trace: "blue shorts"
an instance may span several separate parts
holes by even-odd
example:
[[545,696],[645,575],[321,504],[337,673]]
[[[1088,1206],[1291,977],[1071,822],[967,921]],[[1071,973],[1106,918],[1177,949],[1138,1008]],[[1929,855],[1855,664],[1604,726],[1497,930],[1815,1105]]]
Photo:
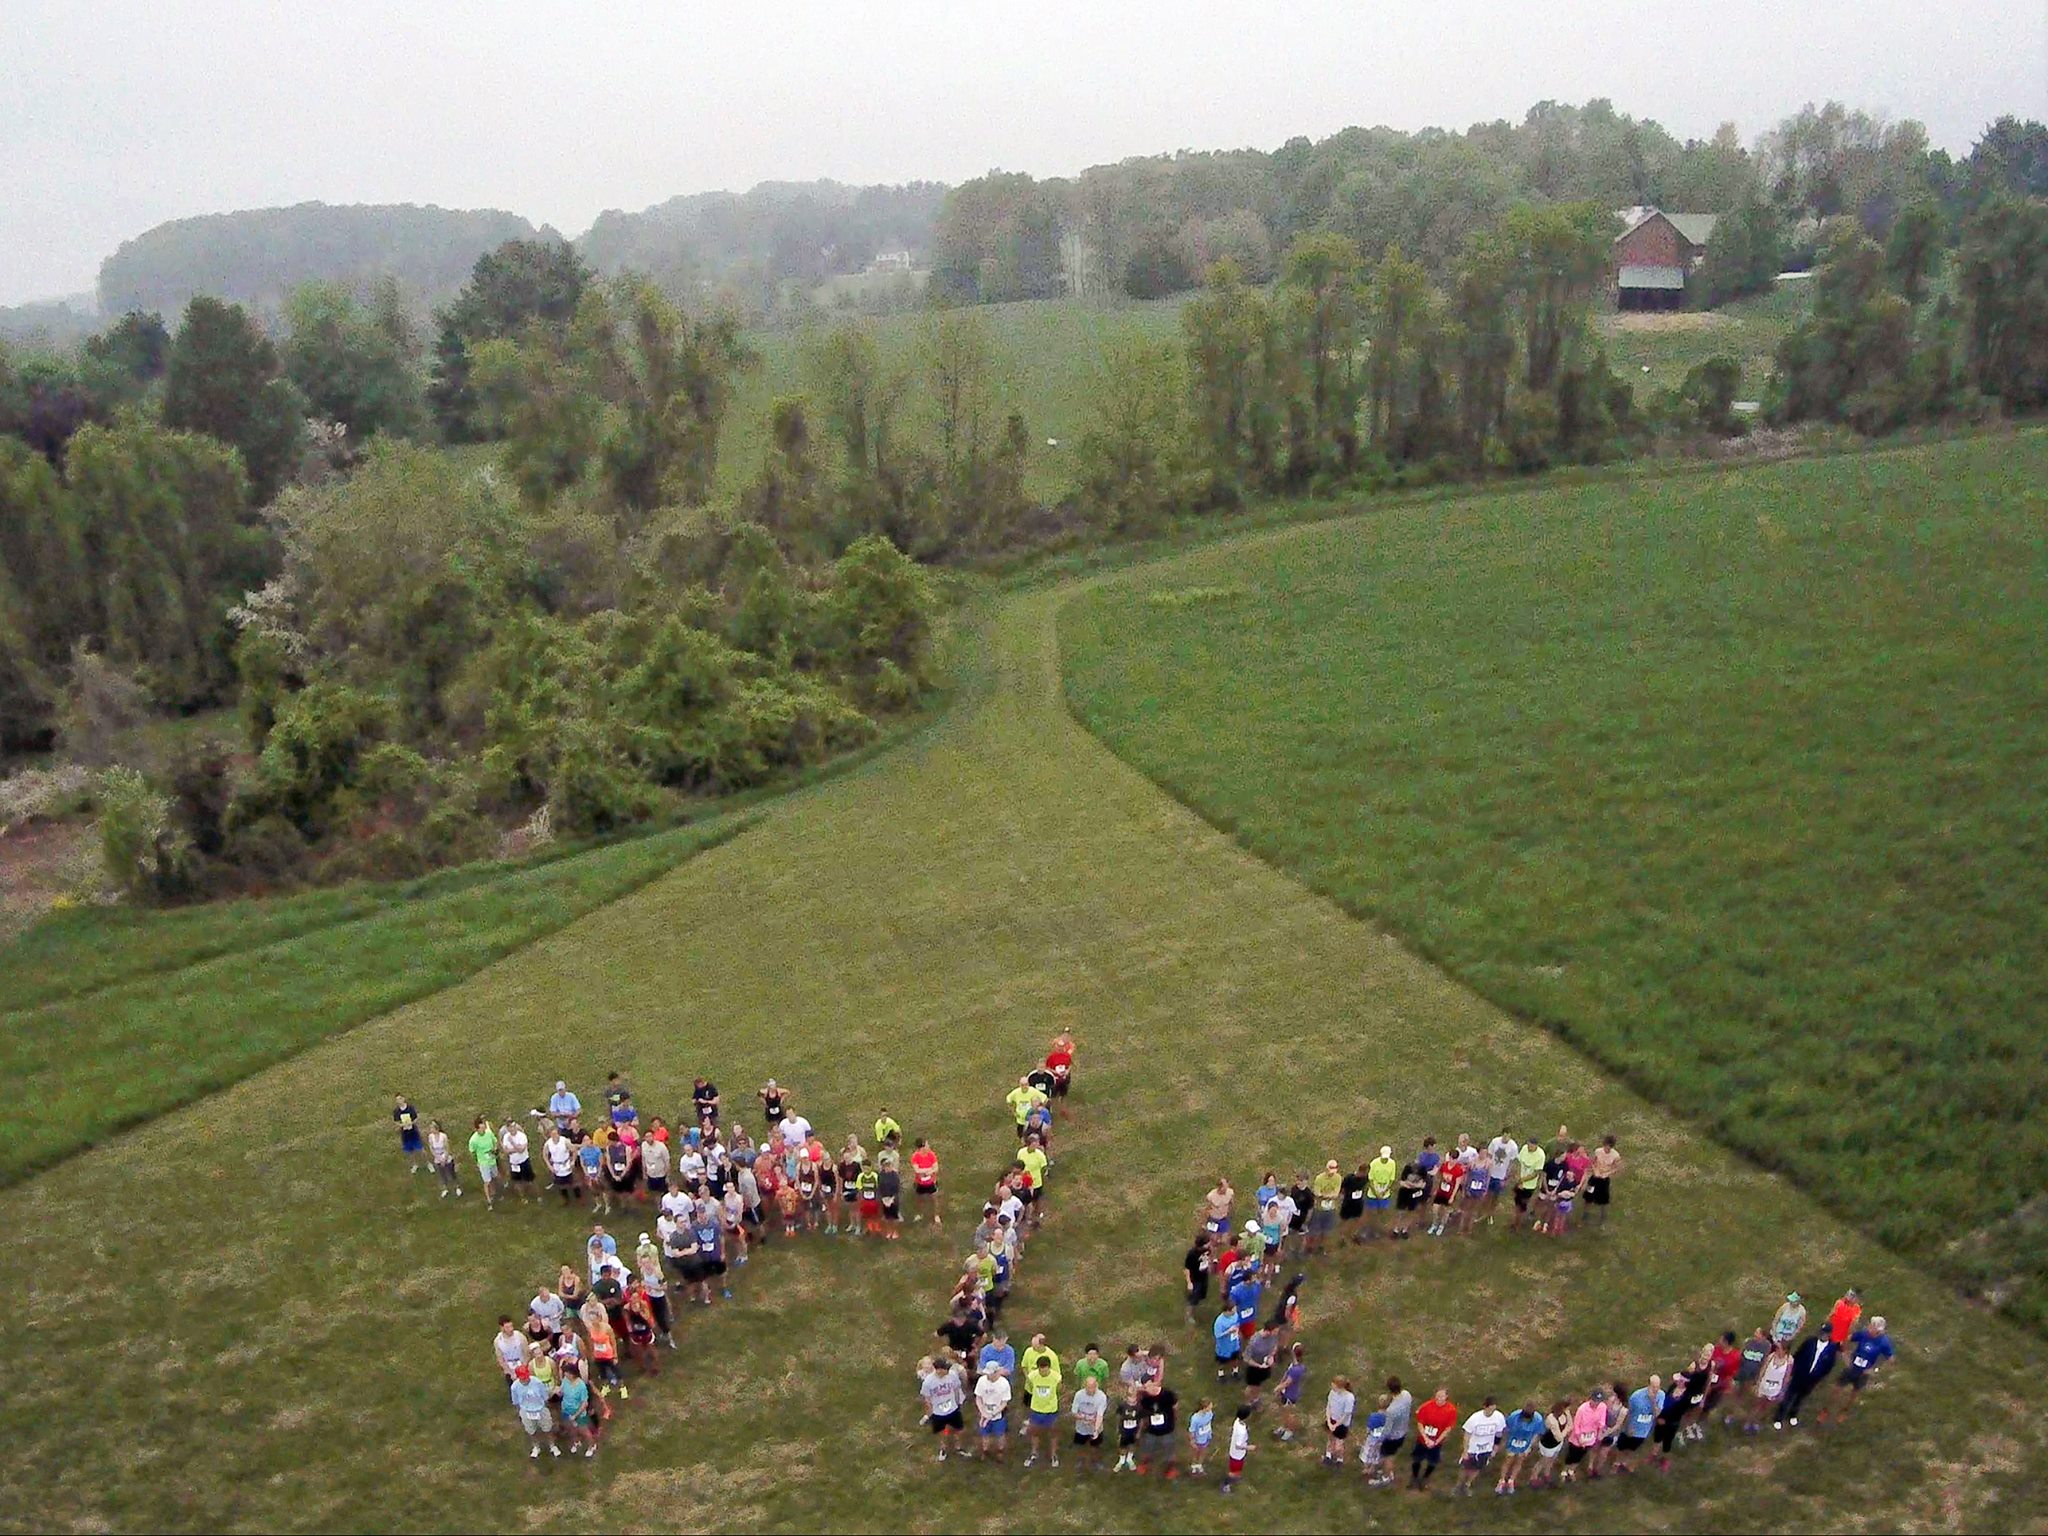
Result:
[[1029,1424],[1031,1428],[1041,1430],[1055,1427],[1058,1416],[1057,1411],[1042,1413],[1034,1410],[1029,1413]]
[[1491,1176],[1488,1181],[1489,1192],[1497,1194],[1503,1191],[1507,1185],[1507,1178],[1503,1176]]
[[999,1437],[1005,1435],[1007,1431],[1007,1421],[1003,1416],[996,1419],[982,1422],[979,1427],[979,1433],[985,1437]]
[[1383,1211],[1389,1208],[1391,1202],[1389,1197],[1382,1197],[1376,1198],[1368,1197],[1364,1203],[1369,1210]]

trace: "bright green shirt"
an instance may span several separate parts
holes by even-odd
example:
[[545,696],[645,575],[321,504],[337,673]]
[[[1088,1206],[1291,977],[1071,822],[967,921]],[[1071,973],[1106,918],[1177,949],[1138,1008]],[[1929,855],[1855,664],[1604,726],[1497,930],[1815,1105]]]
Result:
[[469,1138],[468,1147],[480,1167],[487,1165],[495,1166],[497,1157],[498,1145],[495,1135],[487,1129],[479,1129]]
[[1318,1205],[1326,1209],[1333,1208],[1341,1193],[1342,1183],[1341,1175],[1327,1169],[1313,1179],[1311,1187]]
[[1398,1167],[1390,1157],[1372,1160],[1368,1169],[1368,1196],[1373,1199],[1386,1199],[1391,1196],[1398,1174]]
[[864,1199],[877,1198],[879,1186],[879,1175],[875,1170],[869,1169],[862,1172],[857,1179],[857,1190],[860,1197]]
[[1042,1091],[1026,1085],[1021,1085],[1006,1094],[1006,1102],[1011,1106],[1016,1124],[1021,1125],[1026,1123],[1033,1108],[1046,1102],[1046,1097]]
[[901,1139],[902,1127],[894,1118],[884,1115],[874,1123],[874,1138],[878,1145],[885,1143],[890,1135],[894,1135]]
[[1049,1162],[1047,1154],[1040,1148],[1027,1146],[1017,1153],[1016,1160],[1022,1163],[1030,1177],[1034,1188],[1041,1189],[1045,1187],[1047,1166]]
[[1049,1348],[1039,1348],[1027,1347],[1019,1357],[1019,1365],[1027,1382],[1035,1382],[1037,1378],[1036,1364],[1041,1358],[1051,1362],[1052,1370],[1051,1375],[1056,1387],[1062,1378],[1061,1362],[1057,1353]]
[[1074,1367],[1077,1382],[1082,1386],[1094,1385],[1098,1387],[1105,1387],[1110,1377],[1111,1367],[1109,1360],[1100,1358],[1092,1361],[1084,1356]]
[[1521,1147],[1518,1157],[1520,1174],[1519,1188],[1533,1190],[1540,1187],[1546,1160],[1544,1148],[1532,1143]]
[[1056,1367],[1044,1372],[1030,1370],[1026,1376],[1030,1410],[1038,1414],[1053,1414],[1059,1412],[1062,1372]]
[[1266,1240],[1262,1229],[1256,1228],[1242,1234],[1238,1241],[1246,1259],[1255,1262],[1262,1260],[1266,1249]]

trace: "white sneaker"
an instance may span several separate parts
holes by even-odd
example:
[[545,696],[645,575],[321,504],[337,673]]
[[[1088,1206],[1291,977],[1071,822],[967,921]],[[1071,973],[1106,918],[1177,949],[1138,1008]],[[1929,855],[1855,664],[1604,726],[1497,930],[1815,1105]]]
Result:
[[531,1447],[530,1454],[530,1459],[539,1459],[541,1453],[540,1448],[537,1444]]
[[558,1458],[563,1454],[559,1445],[550,1443],[549,1450],[554,1457]]

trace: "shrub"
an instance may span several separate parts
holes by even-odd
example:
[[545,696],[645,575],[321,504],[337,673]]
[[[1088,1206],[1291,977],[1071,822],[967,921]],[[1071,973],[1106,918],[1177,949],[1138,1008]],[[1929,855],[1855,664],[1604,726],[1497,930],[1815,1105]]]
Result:
[[133,674],[79,643],[73,649],[69,678],[61,700],[58,721],[58,749],[66,758],[89,767],[102,767],[116,760],[122,739],[145,719],[150,709],[146,691]]
[[340,798],[357,785],[362,761],[388,735],[393,711],[388,701],[340,683],[318,682],[291,696],[281,709],[258,762],[254,796],[247,810],[253,817],[277,811],[313,840],[323,836],[336,818],[351,809]]
[[929,665],[935,597],[927,573],[883,538],[871,535],[854,543],[835,565],[832,592],[838,654],[853,670],[868,671],[884,659],[892,662],[909,678],[922,685]]
[[190,841],[174,823],[170,798],[154,790],[138,771],[116,767],[102,775],[98,795],[100,810],[98,828],[104,869],[109,882],[125,894],[143,901],[164,901],[189,891],[194,863]]

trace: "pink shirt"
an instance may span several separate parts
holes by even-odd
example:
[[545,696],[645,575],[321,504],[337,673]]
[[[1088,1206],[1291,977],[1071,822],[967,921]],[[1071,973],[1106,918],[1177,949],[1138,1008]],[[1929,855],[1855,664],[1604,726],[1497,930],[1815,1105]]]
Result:
[[1605,1435],[1607,1424],[1605,1405],[1590,1399],[1580,1405],[1574,1416],[1569,1438],[1571,1444],[1584,1447],[1596,1446]]

